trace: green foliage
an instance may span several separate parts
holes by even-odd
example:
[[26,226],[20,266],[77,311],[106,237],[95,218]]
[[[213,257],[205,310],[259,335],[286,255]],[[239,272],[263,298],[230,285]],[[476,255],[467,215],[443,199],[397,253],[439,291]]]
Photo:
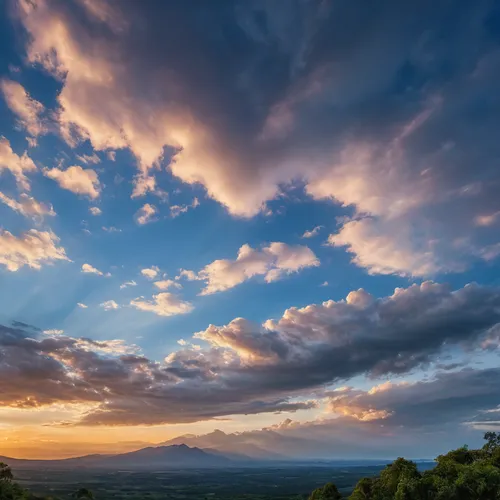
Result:
[[[481,449],[472,450],[465,446],[438,457],[434,468],[421,474],[414,462],[399,458],[385,467],[377,478],[364,478],[359,481],[348,500],[500,500],[500,433],[489,432],[484,435],[486,443]],[[309,500],[321,500],[325,498],[341,498],[340,496],[332,497],[323,496],[323,491],[330,483],[324,487],[314,490]]]
[[308,500],[341,500],[342,497],[337,488],[334,484],[330,482],[323,486],[314,490],[310,496]]

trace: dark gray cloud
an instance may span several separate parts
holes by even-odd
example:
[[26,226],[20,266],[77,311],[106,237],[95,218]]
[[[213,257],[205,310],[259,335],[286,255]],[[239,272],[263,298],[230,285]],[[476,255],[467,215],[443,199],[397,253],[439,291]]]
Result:
[[[138,354],[137,348],[117,340],[99,341],[72,338],[64,335],[47,336],[18,328],[1,327],[0,336],[0,375],[10,383],[2,393],[0,403],[5,406],[40,406],[60,401],[96,403],[95,407],[75,423],[94,425],[156,424],[204,420],[228,415],[294,411],[315,406],[317,402],[304,399],[304,395],[331,383],[337,383],[365,373],[373,377],[407,373],[418,367],[431,365],[453,348],[476,349],[493,349],[500,320],[500,289],[473,285],[454,291],[443,285],[428,282],[396,290],[392,296],[376,299],[362,290],[350,293],[345,301],[329,301],[319,305],[288,309],[280,319],[257,326],[240,318],[222,327],[212,326],[195,336],[209,343],[203,350],[187,347],[170,354],[160,363]],[[481,409],[480,401],[473,400],[476,409]]]

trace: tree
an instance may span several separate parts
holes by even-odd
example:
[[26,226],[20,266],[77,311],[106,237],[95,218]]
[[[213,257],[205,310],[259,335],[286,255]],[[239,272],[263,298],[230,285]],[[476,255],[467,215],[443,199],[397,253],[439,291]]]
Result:
[[496,449],[500,448],[500,433],[490,432],[486,432],[484,435],[484,439],[488,442],[483,446],[483,450],[487,452],[488,453],[493,453]]
[[322,487],[315,489],[310,496],[308,500],[341,500],[342,496],[335,485],[331,482],[326,484]]
[[94,495],[93,494],[89,489],[85,488],[80,488],[74,493],[73,493],[72,497],[76,499],[88,499],[92,500],[94,499]]
[[10,482],[13,478],[13,476],[11,468],[6,464],[2,462],[0,462],[0,481],[6,481]]

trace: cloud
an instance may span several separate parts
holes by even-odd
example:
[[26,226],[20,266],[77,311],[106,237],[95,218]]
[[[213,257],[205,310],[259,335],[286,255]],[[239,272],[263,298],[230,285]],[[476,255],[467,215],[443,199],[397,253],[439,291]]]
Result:
[[120,309],[119,308],[121,307],[113,300],[109,300],[99,304],[105,311]]
[[255,276],[265,276],[266,282],[276,281],[291,273],[299,271],[304,268],[319,266],[319,261],[313,252],[306,246],[291,246],[278,242],[274,242],[258,251],[246,244],[239,249],[236,260],[223,259],[214,261],[203,268],[198,274],[198,278],[206,281],[207,285],[201,293],[206,295],[232,288]]
[[74,193],[87,196],[91,199],[97,199],[100,195],[101,187],[97,173],[91,169],[84,169],[79,166],[71,166],[65,170],[62,170],[58,168],[44,169],[44,175],[56,181],[61,187]]
[[[36,0],[36,7],[25,1],[18,16],[27,33],[27,60],[42,65],[62,82],[58,113],[58,123],[69,144],[89,140],[96,151],[129,149],[138,161],[134,196],[156,190],[155,172],[165,163],[176,178],[188,184],[204,186],[206,193],[236,216],[252,217],[292,183],[299,183],[313,199],[335,203],[358,220],[368,217],[364,229],[369,246],[378,241],[401,256],[384,267],[378,258],[371,262],[357,243],[352,227],[339,228],[338,244],[354,254],[354,263],[371,271],[411,275],[460,270],[496,254],[487,250],[499,243],[497,235],[475,222],[499,211],[498,136],[499,111],[494,83],[500,74],[498,51],[490,41],[491,2],[483,1],[461,5],[444,30],[445,6],[422,1],[408,9],[393,0],[380,1],[372,12],[360,12],[354,4],[297,3],[287,7],[248,1],[212,9],[200,27],[200,10],[169,3],[153,9],[142,3],[121,3],[108,7],[108,17],[97,16],[91,3],[75,6]],[[482,95],[487,104],[469,119]],[[164,30],[164,18],[183,29]],[[392,227],[407,231],[404,238]]]
[[33,172],[37,170],[36,166],[30,157],[29,157],[25,151],[22,156],[18,156],[12,149],[9,141],[5,137],[0,137],[0,173],[4,170],[8,170],[13,175],[20,190],[29,191],[30,189],[30,183],[26,175],[29,172]]
[[141,297],[135,299],[130,302],[130,305],[140,310],[145,311],[152,312],[158,315],[167,317],[175,315],[190,313],[193,309],[193,305],[191,303],[182,300],[173,294],[168,292],[163,292],[152,296],[154,297],[149,301]]
[[317,236],[323,227],[324,226],[315,226],[313,229],[309,230],[307,230],[303,233],[302,238],[311,238]]
[[199,206],[200,204],[199,200],[195,196],[192,203],[188,205],[174,205],[170,206],[170,213],[172,218],[175,218],[191,209],[193,209]]
[[7,270],[12,272],[17,271],[23,266],[27,266],[39,270],[44,263],[50,264],[57,260],[62,260],[69,261],[64,248],[59,246],[59,239],[53,232],[41,231],[31,229],[17,237],[8,231],[0,230],[0,264],[6,267]]
[[102,214],[102,210],[100,208],[93,206],[94,207],[89,207],[89,212],[94,216],[98,216]]
[[47,205],[41,202],[39,202],[25,193],[21,193],[19,197],[19,202],[11,198],[0,192],[0,201],[15,211],[26,217],[30,217],[36,219],[40,219],[46,216],[55,216],[56,214],[51,204]]
[[[409,373],[416,367],[435,362],[452,349],[478,349],[500,321],[500,289],[473,285],[454,291],[443,285],[426,283],[396,290],[393,295],[377,299],[360,290],[351,292],[345,300],[288,309],[281,318],[258,325],[239,318],[222,327],[212,326],[194,336],[209,344],[201,349],[187,342],[160,362],[147,359],[122,341],[97,341],[60,335],[38,338],[36,330],[19,327],[0,327],[0,342],[4,355],[0,360],[0,374],[11,382],[0,398],[0,404],[7,406],[39,406],[60,402],[94,402],[95,406],[73,423],[87,425],[132,425],[189,422],[236,414],[246,414],[312,408],[311,400],[301,401],[300,397],[315,390],[324,398],[333,420],[326,418],[301,429],[311,437],[337,429],[346,432],[373,432],[382,422],[386,429],[443,428],[450,423],[487,420],[485,412],[498,404],[500,371],[496,368],[481,370],[468,369],[439,372],[430,380],[407,383],[383,381],[366,392],[346,387],[337,391],[325,391],[324,384],[338,384],[360,375],[381,376]],[[133,307],[163,315],[184,313],[192,307],[170,294],[162,292],[150,301],[139,298],[130,303]],[[290,431],[299,432],[301,426],[288,426]],[[38,381],[35,387],[32,382],[34,375]]]
[[159,269],[157,266],[153,266],[150,268],[145,268],[141,270],[141,274],[147,278],[150,279],[154,279],[158,274],[160,270]]
[[22,85],[11,80],[4,79],[0,81],[0,89],[10,110],[16,115],[19,125],[27,131],[31,136],[36,137],[47,132],[47,126],[42,117],[45,110],[44,106],[29,95]]
[[77,303],[77,306],[80,308],[85,309],[89,307],[86,304],[82,303]]
[[175,280],[179,280],[183,278],[187,279],[189,281],[195,281],[200,279],[196,273],[194,271],[190,270],[180,269],[179,271],[179,275],[175,276]]
[[102,230],[109,233],[117,233],[122,232],[122,229],[117,228],[113,226],[108,226],[110,227],[104,226],[102,226]]
[[136,212],[135,217],[138,224],[143,225],[158,220],[154,217],[158,212],[157,208],[153,204],[146,203]]
[[131,281],[127,281],[120,285],[120,289],[123,289],[128,287],[137,286],[137,283],[133,280],[129,280]]
[[497,406],[500,393],[498,383],[500,372],[497,368],[479,370],[464,368],[458,371],[448,372],[440,372],[430,379],[414,382],[384,383],[367,391],[351,389],[341,393],[332,395],[327,399],[330,411],[362,421],[383,421],[384,425],[393,428],[402,427],[421,431],[430,427],[445,427],[454,424],[463,424],[474,419],[477,426],[479,421],[488,422],[486,413]]
[[60,335],[64,334],[64,330],[58,329],[51,329],[47,330],[44,330],[43,333],[47,335]]
[[167,290],[170,288],[182,288],[182,285],[181,285],[175,281],[170,279],[165,279],[167,280],[155,281],[153,284],[160,290]]
[[[81,272],[85,273],[89,273],[96,274],[100,276],[104,276],[104,273],[99,270],[91,265],[87,263],[84,263],[81,268]],[[110,276],[110,274],[106,272],[106,276]]]
[[97,154],[93,153],[92,155],[87,155],[85,154],[81,155],[77,155],[77,159],[83,163],[88,164],[97,164],[101,161]]
[[381,223],[371,218],[366,218],[359,220],[350,221],[344,224],[338,233],[329,235],[328,244],[334,246],[345,246],[354,256],[352,260],[355,264],[368,270],[369,274],[398,274],[404,276],[428,276],[443,270],[447,271],[458,270],[457,264],[452,261],[442,265],[438,262],[432,249],[434,243],[431,239],[423,241],[417,250],[410,235],[411,229],[406,224],[400,225],[393,222],[387,224]]
[[475,221],[476,225],[481,226],[490,226],[495,224],[500,218],[500,211],[491,214],[485,215],[478,215],[475,219]]

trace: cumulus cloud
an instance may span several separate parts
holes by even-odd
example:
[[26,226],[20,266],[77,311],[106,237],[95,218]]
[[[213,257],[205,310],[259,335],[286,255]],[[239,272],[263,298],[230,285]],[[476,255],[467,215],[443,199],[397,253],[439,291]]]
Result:
[[26,266],[39,270],[44,263],[50,264],[58,260],[69,260],[63,247],[59,246],[59,238],[52,232],[31,229],[17,237],[8,231],[0,230],[0,264],[6,267],[7,271],[18,271],[21,267]]
[[[81,268],[81,272],[95,274],[100,276],[104,276],[104,273],[98,269],[87,263],[84,263]],[[106,276],[109,276],[109,273],[107,273]]]
[[120,309],[119,308],[121,307],[113,300],[109,300],[99,304],[105,311]]
[[85,309],[89,307],[86,304],[82,303],[77,303],[77,306],[80,308]]
[[[499,243],[498,234],[484,231],[486,218],[499,211],[497,163],[499,110],[495,98],[500,67],[497,48],[489,42],[492,3],[484,1],[461,5],[445,29],[442,22],[447,6],[424,0],[408,9],[400,1],[384,0],[368,13],[351,3],[300,2],[286,7],[251,1],[211,9],[200,27],[200,12],[185,5],[167,3],[154,9],[142,2],[113,4],[105,17],[96,15],[92,2],[75,5],[40,1],[22,3],[18,15],[28,34],[27,60],[40,64],[63,82],[59,100],[58,124],[70,145],[88,139],[97,152],[128,148],[138,160],[134,196],[156,190],[155,171],[166,161],[173,175],[185,183],[205,186],[207,194],[237,216],[253,216],[293,181],[301,181],[312,198],[334,202],[360,218],[369,217],[363,228],[369,246],[379,241],[400,256],[383,267],[380,254],[371,262],[360,247],[353,226],[339,229],[336,244],[353,253],[355,265],[366,266],[369,271],[413,275],[462,269],[478,259],[496,258],[490,248]],[[483,95],[487,103],[470,122],[470,114]],[[170,29],[165,32],[163,19],[170,19]],[[405,228],[409,238],[399,236],[399,228]]]
[[313,229],[309,230],[307,230],[303,233],[302,238],[311,238],[317,236],[323,227],[324,226],[315,226]]
[[180,269],[178,274],[175,278],[175,280],[179,280],[184,278],[189,281],[195,281],[200,279],[196,273],[194,271],[190,270]]
[[280,242],[273,242],[260,250],[254,249],[247,244],[241,247],[235,260],[222,259],[214,261],[203,268],[198,274],[198,278],[206,281],[207,285],[201,293],[206,295],[232,288],[255,276],[261,275],[265,277],[266,282],[276,281],[291,273],[297,272],[304,268],[319,266],[319,260],[307,246],[290,246]]
[[31,97],[21,84],[12,80],[4,79],[0,81],[0,89],[10,110],[16,115],[19,125],[27,131],[33,137],[43,134],[47,131],[47,127],[42,116],[45,109],[41,103]]
[[40,219],[46,216],[55,216],[56,214],[51,204],[47,205],[24,193],[19,196],[19,201],[9,197],[0,192],[0,201],[13,210],[24,216],[36,219]]
[[22,156],[17,155],[12,149],[9,141],[5,137],[0,137],[0,174],[4,170],[8,171],[12,174],[16,181],[17,185],[20,190],[29,191],[30,189],[30,183],[26,175],[27,173],[36,171],[37,170],[36,166],[32,160],[25,151]]
[[154,284],[159,290],[167,290],[170,288],[182,288],[182,285],[175,281],[176,280],[167,279],[165,280],[155,281]]
[[470,368],[464,368],[458,371],[439,372],[436,376],[429,379],[416,382],[385,383],[366,391],[351,389],[328,397],[328,404],[330,411],[362,421],[376,421],[383,420],[384,425],[395,428],[399,427],[424,429],[427,427],[448,426],[453,423],[458,424],[470,423],[474,426],[487,423],[487,412],[496,407],[500,393],[498,382],[500,375],[500,370],[495,368],[491,369],[477,370]]
[[167,292],[163,292],[152,296],[152,300],[147,300],[142,297],[137,298],[131,301],[130,305],[140,310],[154,313],[158,315],[167,317],[182,314],[186,314],[192,311],[194,307],[190,302],[184,301],[172,293]]
[[[212,326],[194,336],[209,345],[201,348],[186,342],[159,363],[138,354],[136,348],[119,341],[97,341],[57,335],[39,337],[37,330],[20,325],[0,328],[0,374],[11,382],[0,397],[0,404],[7,406],[38,406],[60,402],[94,402],[95,406],[74,423],[88,425],[124,425],[187,422],[229,415],[307,409],[318,403],[300,400],[300,396],[316,388],[345,430],[380,429],[380,423],[395,429],[430,425],[437,422],[479,421],[488,417],[473,414],[495,408],[498,403],[500,371],[496,369],[474,370],[468,369],[438,372],[434,379],[408,383],[385,382],[365,391],[346,388],[325,393],[324,384],[338,383],[360,375],[376,376],[408,373],[415,367],[431,363],[452,349],[481,347],[483,340],[500,321],[500,289],[472,285],[453,291],[443,285],[425,283],[396,290],[393,295],[377,299],[360,290],[351,292],[345,300],[288,309],[281,318],[258,325],[239,318],[222,327]],[[166,292],[148,301],[138,297],[130,305],[162,315],[184,312],[190,308]],[[305,430],[313,434],[320,431],[313,425]],[[38,384],[32,385],[34,369]]]
[[99,198],[101,187],[97,173],[92,169],[84,169],[79,166],[71,166],[65,170],[62,170],[58,168],[44,169],[44,175],[54,180],[59,184],[61,188],[68,190],[76,194],[87,196],[92,199]]
[[98,216],[102,214],[102,210],[100,208],[93,206],[94,207],[90,207],[89,210],[90,214],[94,216]]
[[141,274],[147,278],[150,279],[152,279],[156,278],[160,270],[159,269],[157,266],[153,266],[150,268],[145,268],[141,270]]
[[157,208],[153,204],[146,203],[136,212],[135,217],[138,224],[143,225],[152,222],[156,220],[155,216],[158,212]]

